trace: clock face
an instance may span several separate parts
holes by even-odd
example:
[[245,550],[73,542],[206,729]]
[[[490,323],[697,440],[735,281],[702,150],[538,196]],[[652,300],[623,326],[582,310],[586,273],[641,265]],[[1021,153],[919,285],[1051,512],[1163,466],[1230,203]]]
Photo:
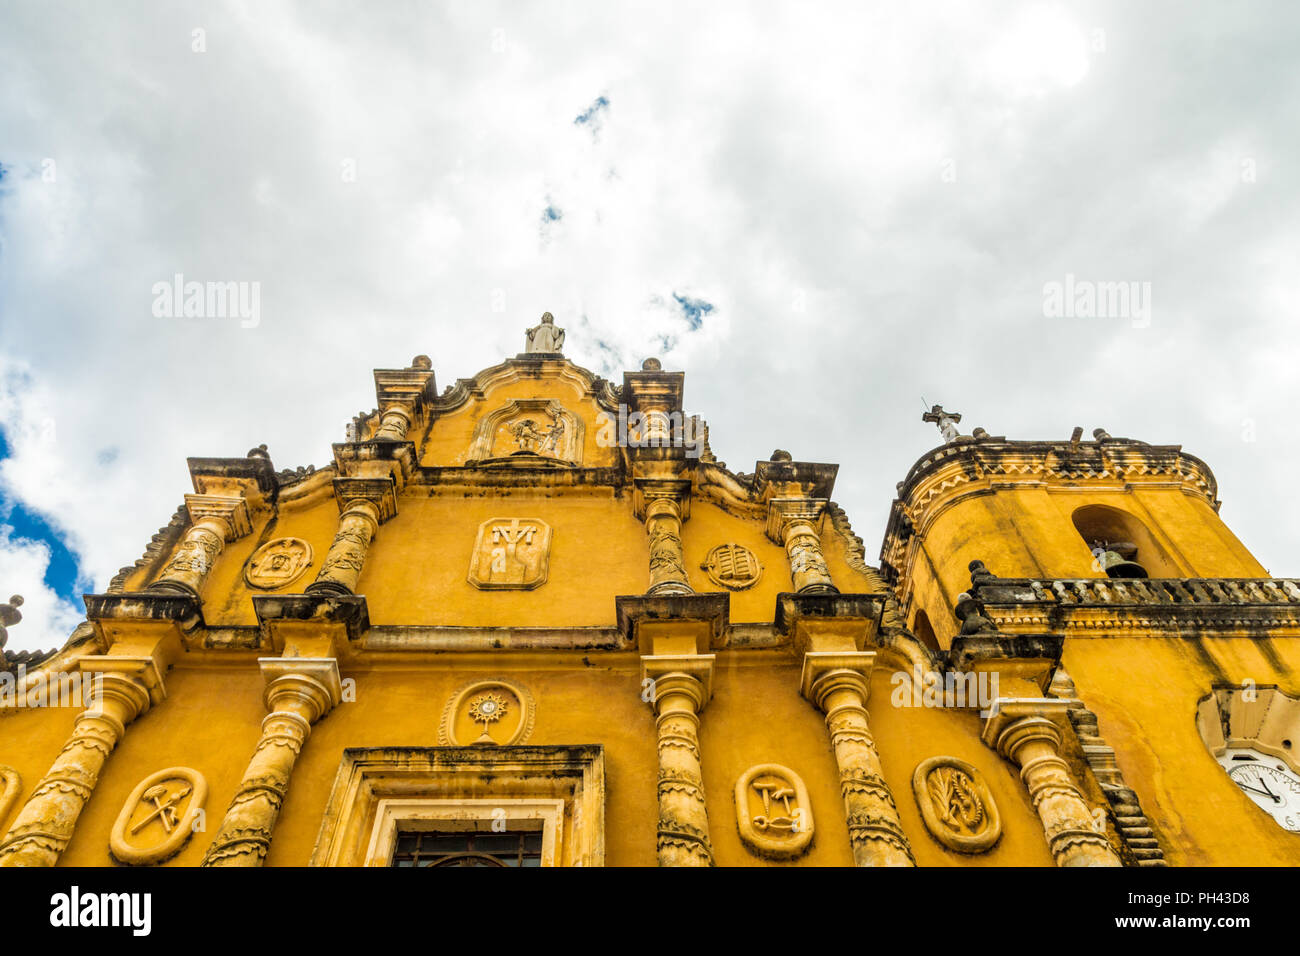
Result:
[[1300,832],[1300,777],[1279,759],[1249,749],[1227,750],[1219,759],[1233,782],[1262,809],[1271,815],[1276,822],[1286,830]]

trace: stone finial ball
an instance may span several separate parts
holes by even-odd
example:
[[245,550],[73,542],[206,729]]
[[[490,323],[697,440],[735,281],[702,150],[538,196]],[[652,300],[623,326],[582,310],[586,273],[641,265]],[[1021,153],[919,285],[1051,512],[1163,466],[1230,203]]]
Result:
[[776,462],[789,462],[793,460],[791,452],[781,449],[775,449],[771,455],[770,460]]
[[432,359],[427,355],[421,354],[416,356],[412,359],[411,366],[412,369],[423,370],[432,370]]
[[662,368],[662,363],[658,358],[650,357],[644,360],[642,364],[642,371],[660,371]]
[[24,598],[20,595],[12,595],[9,600],[9,604],[14,607],[22,606],[24,602]]

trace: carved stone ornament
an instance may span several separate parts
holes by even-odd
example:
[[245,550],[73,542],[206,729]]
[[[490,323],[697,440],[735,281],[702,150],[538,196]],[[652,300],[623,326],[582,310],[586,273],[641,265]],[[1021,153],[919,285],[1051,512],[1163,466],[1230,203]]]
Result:
[[715,584],[733,591],[748,589],[756,584],[761,577],[763,569],[754,553],[742,545],[731,543],[715,546],[708,554],[701,567]]
[[735,798],[739,834],[743,843],[757,855],[777,859],[789,859],[802,855],[811,844],[814,828],[811,805],[806,787],[800,777],[787,767],[774,764],[761,764],[750,768],[739,779],[736,785]]
[[453,695],[444,708],[439,729],[440,746],[511,745],[522,743],[531,733],[535,717],[535,708],[532,695],[527,689],[513,682],[498,680],[485,680],[471,683]]
[[552,534],[549,526],[538,518],[493,518],[480,525],[471,560],[468,576],[469,582],[480,589],[529,590],[539,587],[547,581],[549,551]]
[[151,865],[163,862],[181,851],[193,833],[195,822],[206,800],[208,788],[205,778],[198,771],[184,767],[170,767],[152,774],[138,784],[127,799],[112,829],[109,842],[111,855],[117,862],[132,865]]
[[995,802],[980,772],[969,763],[950,756],[936,756],[926,760],[917,766],[913,776],[913,791],[926,826],[935,839],[948,848],[963,853],[973,854],[987,852],[995,845],[1001,835],[1001,821]]
[[313,552],[310,544],[301,539],[287,537],[270,541],[261,546],[250,558],[245,567],[245,580],[250,586],[265,590],[277,589],[289,585],[303,574],[312,562]]
[[516,399],[481,417],[477,423],[467,459],[468,465],[501,466],[575,466],[581,464],[583,453],[585,426],[581,418],[557,401],[550,399]]

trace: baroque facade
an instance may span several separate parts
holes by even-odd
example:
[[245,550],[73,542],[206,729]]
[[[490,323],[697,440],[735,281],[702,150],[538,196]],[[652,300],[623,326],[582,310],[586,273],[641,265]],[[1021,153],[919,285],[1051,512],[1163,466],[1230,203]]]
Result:
[[[355,419],[328,468],[276,471],[264,445],[240,459],[189,458],[194,490],[138,561],[86,600],[87,620],[55,654],[4,656],[0,714],[0,866],[184,866],[667,865],[1050,866],[1279,865],[1300,863],[1300,687],[1300,588],[1269,576],[1219,518],[1213,474],[1182,450],[1094,433],[1094,441],[1018,441],[959,430],[960,416],[937,407],[925,416],[945,437],[900,483],[876,567],[832,496],[838,467],[778,451],[743,474],[714,459],[703,423],[682,411],[684,376],[651,359],[617,385],[569,362],[550,314],[526,334],[526,352],[438,392],[430,359],[374,373],[378,408]],[[18,625],[17,600],[0,608],[3,625]]]

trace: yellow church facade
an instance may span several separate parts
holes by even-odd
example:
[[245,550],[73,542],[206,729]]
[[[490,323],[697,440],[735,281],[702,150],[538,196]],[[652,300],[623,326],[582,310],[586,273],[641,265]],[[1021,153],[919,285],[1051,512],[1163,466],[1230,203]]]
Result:
[[194,490],[137,562],[86,601],[87,619],[56,654],[6,657],[0,688],[0,866],[1105,866],[1294,865],[1300,862],[1300,588],[1270,577],[1219,518],[1215,481],[1207,465],[1178,449],[1095,433],[1093,441],[1018,441],[957,429],[960,418],[937,407],[930,415],[946,438],[901,481],[876,565],[833,498],[837,467],[778,451],[743,474],[714,459],[703,422],[683,411],[684,376],[653,361],[611,383],[565,359],[562,332],[548,315],[527,335],[525,352],[439,391],[429,359],[374,372],[377,410],[354,420],[326,468],[276,471],[264,446],[239,459],[189,458]]

